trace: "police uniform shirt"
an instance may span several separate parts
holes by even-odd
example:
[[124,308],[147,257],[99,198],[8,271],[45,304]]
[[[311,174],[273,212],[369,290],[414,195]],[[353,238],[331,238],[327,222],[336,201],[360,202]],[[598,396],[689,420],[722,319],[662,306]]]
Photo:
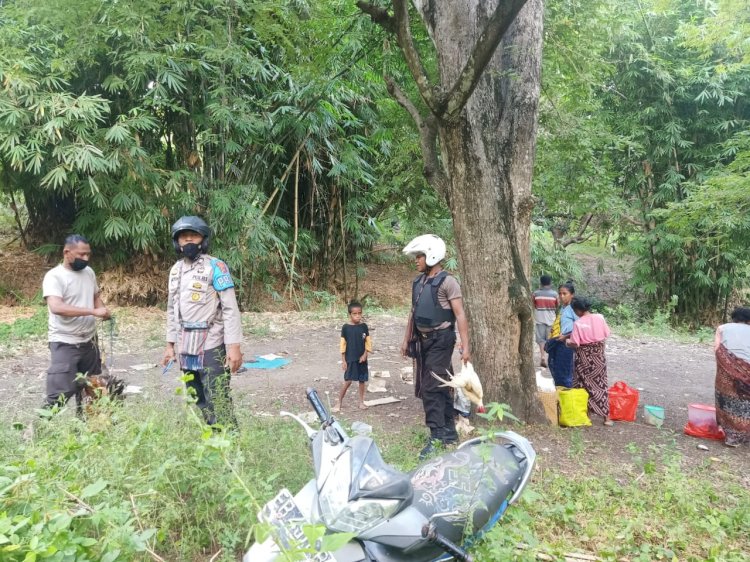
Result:
[[241,318],[235,295],[234,284],[227,266],[223,261],[204,253],[192,261],[181,259],[170,269],[167,311],[167,342],[174,343],[179,341],[182,322],[208,322],[210,326],[204,349],[213,349],[222,345],[238,344],[242,342]]

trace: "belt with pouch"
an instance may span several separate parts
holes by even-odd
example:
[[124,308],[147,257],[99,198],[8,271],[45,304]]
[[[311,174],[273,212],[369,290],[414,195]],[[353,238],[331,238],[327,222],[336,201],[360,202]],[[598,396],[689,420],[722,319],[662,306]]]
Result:
[[427,340],[432,339],[445,332],[449,330],[453,331],[454,327],[452,324],[451,326],[444,328],[436,329],[424,332],[417,330],[417,334],[421,340]]

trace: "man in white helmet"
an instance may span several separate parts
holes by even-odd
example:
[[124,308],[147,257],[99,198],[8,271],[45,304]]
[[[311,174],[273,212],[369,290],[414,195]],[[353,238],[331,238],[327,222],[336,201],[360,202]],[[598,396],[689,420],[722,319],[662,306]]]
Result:
[[444,378],[448,372],[453,376],[452,356],[456,341],[455,330],[457,326],[461,342],[461,359],[464,363],[470,361],[470,351],[467,320],[464,312],[460,287],[456,279],[442,268],[442,261],[445,257],[446,249],[444,241],[436,235],[429,234],[416,237],[402,251],[414,259],[419,273],[412,286],[412,310],[408,320],[406,332],[401,347],[401,355],[415,358],[415,395],[423,401],[426,424],[430,431],[430,440],[420,454],[421,459],[432,453],[438,443],[448,444],[455,443],[458,438],[455,426],[452,391],[449,387],[441,387],[440,382],[432,376],[431,371]]

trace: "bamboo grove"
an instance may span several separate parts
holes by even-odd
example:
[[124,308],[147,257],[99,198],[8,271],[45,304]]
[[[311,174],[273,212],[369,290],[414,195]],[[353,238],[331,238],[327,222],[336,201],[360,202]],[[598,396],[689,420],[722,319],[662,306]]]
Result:
[[[203,214],[215,228],[217,249],[239,276],[246,305],[254,292],[264,289],[270,271],[285,277],[287,297],[295,297],[301,286],[352,288],[352,273],[377,243],[397,243],[405,236],[428,229],[450,237],[450,222],[443,202],[423,181],[417,132],[383,85],[382,75],[405,76],[405,65],[391,38],[348,0],[58,0],[9,0],[0,5],[0,203],[11,211],[19,240],[31,249],[57,242],[70,230],[85,232],[112,262],[161,261],[169,250],[168,226],[180,213]],[[750,78],[750,6],[739,0],[709,2],[686,0],[551,0],[546,3],[542,95],[534,191],[534,272],[551,269],[559,276],[572,274],[564,248],[598,234],[635,256],[634,283],[649,304],[662,307],[678,294],[677,311],[687,318],[715,318],[747,283],[750,258],[750,137],[748,133]],[[430,42],[424,30],[414,29],[425,60],[431,61]]]

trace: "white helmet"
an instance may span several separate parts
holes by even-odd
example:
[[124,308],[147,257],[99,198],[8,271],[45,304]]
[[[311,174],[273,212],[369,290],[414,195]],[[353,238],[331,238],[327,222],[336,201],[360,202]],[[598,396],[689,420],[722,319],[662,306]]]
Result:
[[416,237],[403,249],[403,253],[412,258],[419,254],[424,254],[426,257],[426,265],[430,268],[445,258],[446,252],[446,246],[444,241],[438,236],[431,234],[427,234]]

